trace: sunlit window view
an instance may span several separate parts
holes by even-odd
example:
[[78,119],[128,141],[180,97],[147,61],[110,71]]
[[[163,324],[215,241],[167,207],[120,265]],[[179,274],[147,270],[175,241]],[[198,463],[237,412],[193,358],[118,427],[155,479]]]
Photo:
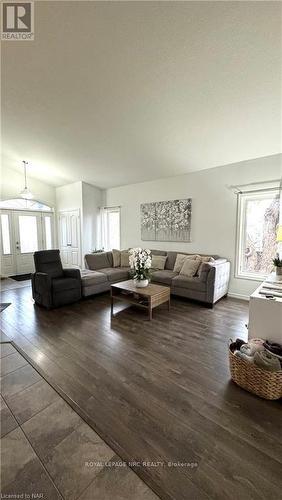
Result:
[[1,221],[2,241],[2,251],[4,255],[11,254],[10,239],[9,219],[7,214],[1,214]]
[[120,207],[105,207],[101,209],[100,216],[100,240],[99,242],[100,248],[109,251],[113,249],[120,249]]
[[259,195],[251,194],[241,195],[240,224],[240,247],[238,255],[239,260],[238,265],[239,275],[246,276],[263,277],[269,274],[273,269],[273,265],[272,260],[277,252],[276,231],[279,220],[279,197],[277,192],[267,191]]
[[47,250],[52,249],[52,240],[51,221],[51,217],[46,217],[48,216],[44,217],[45,223],[45,247]]
[[19,225],[20,245],[20,249],[21,253],[28,253],[33,252],[38,250],[37,222],[36,216],[23,216],[19,215]]
[[120,211],[118,210],[109,210],[107,215],[108,235],[108,245],[110,249],[114,249],[112,248],[119,249],[120,247]]

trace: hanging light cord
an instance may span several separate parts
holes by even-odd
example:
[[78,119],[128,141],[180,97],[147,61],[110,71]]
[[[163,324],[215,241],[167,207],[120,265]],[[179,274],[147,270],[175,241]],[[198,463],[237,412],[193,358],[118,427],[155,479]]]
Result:
[[23,161],[24,167],[25,184],[25,189],[27,189],[27,179],[26,166],[28,163],[29,162]]

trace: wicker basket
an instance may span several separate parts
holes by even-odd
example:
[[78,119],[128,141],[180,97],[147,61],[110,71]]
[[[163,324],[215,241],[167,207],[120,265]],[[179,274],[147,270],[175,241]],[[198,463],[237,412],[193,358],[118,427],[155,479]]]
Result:
[[272,400],[276,400],[282,397],[282,371],[278,372],[272,372],[264,370],[254,364],[234,355],[234,344],[229,344],[229,357],[231,378],[237,385],[244,389],[265,399]]

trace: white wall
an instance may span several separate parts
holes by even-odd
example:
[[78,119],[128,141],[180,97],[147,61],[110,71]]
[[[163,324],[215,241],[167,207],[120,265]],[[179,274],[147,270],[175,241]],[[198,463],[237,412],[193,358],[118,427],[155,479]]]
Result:
[[78,209],[82,212],[82,181],[69,184],[56,188],[56,205],[58,211],[63,211],[74,210]]
[[[15,170],[4,166],[1,170],[1,199],[5,200],[19,197],[19,193],[24,189],[24,175]],[[28,177],[28,186],[30,190],[33,194],[35,199],[44,203],[54,208],[56,204],[56,192],[55,187],[51,186],[36,179]]]
[[98,247],[98,223],[99,209],[102,205],[103,201],[103,191],[100,189],[92,185],[82,182],[82,200],[83,206],[82,210],[83,214],[83,229],[82,247],[83,255],[92,251]]
[[[230,286],[230,294],[248,296],[258,286],[258,282],[244,279],[235,279],[234,274],[236,219],[237,197],[227,186],[234,185],[240,185],[277,179],[281,178],[281,167],[282,155],[273,155],[273,156],[241,162],[236,164],[206,170],[185,175],[172,177],[148,182],[124,186],[107,190],[106,202],[107,206],[121,205],[121,245],[123,249],[133,246],[146,246],[153,248],[191,252],[218,254],[229,259],[232,264],[232,276]],[[146,202],[169,200],[192,197],[192,243],[152,242],[142,242],[140,228],[140,204]]]

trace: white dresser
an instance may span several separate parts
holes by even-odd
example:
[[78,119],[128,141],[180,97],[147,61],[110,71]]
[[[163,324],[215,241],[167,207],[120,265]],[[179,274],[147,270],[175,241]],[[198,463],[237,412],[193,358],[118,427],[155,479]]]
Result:
[[[248,338],[260,338],[275,342],[282,344],[282,297],[274,297],[272,300],[259,292],[264,287],[269,285],[282,284],[282,276],[278,276],[274,273],[269,276],[265,282],[260,285],[250,297],[249,308]],[[269,295],[276,292],[272,289],[269,289]]]

